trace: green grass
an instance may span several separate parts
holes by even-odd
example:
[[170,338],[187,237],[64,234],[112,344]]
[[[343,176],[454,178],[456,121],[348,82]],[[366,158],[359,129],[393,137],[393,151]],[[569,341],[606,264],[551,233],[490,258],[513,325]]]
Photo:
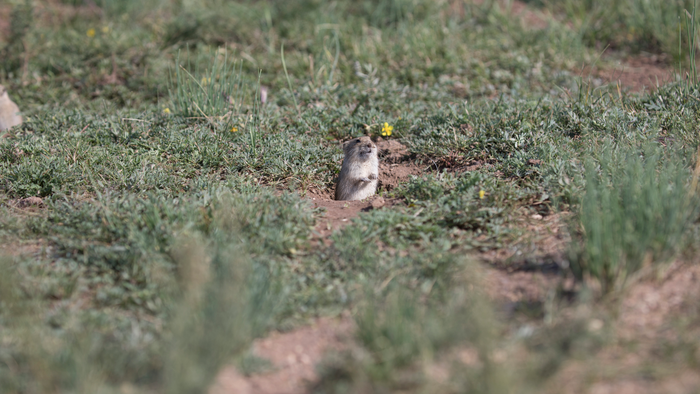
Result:
[[[654,0],[649,1],[627,0],[615,0],[610,2],[558,0],[537,0],[528,2],[543,6],[572,21],[580,32],[585,45],[602,47],[609,46],[635,52],[645,51],[655,53],[664,53],[677,62],[688,55],[688,52],[678,53],[679,30],[684,30],[692,24],[697,24],[697,21],[692,21],[685,18],[685,11],[693,12],[695,0],[676,0],[672,1]],[[682,39],[688,43],[690,37],[686,36]]]
[[211,122],[215,120],[222,120],[226,117],[230,118],[235,113],[240,111],[244,94],[236,64],[231,64],[225,51],[210,56],[215,60],[210,69],[199,73],[196,67],[193,72],[188,71],[184,64],[180,60],[179,54],[172,72],[174,76],[169,89],[170,98],[174,105],[176,113],[187,118],[205,118]]
[[[0,35],[0,80],[23,111],[25,123],[0,137],[0,376],[0,385],[6,393],[191,393],[204,392],[222,365],[235,364],[250,372],[271,368],[249,351],[253,340],[275,330],[290,330],[318,316],[336,316],[349,311],[356,324],[354,349],[326,358],[314,392],[544,392],[567,362],[592,360],[609,342],[607,330],[588,330],[591,320],[614,323],[615,306],[610,297],[598,298],[584,285],[597,278],[613,296],[650,267],[661,268],[674,258],[690,261],[697,244],[696,173],[698,90],[695,80],[680,81],[643,95],[627,95],[580,77],[580,67],[598,60],[599,45],[637,43],[639,49],[679,56],[676,19],[689,4],[626,1],[602,13],[602,3],[529,2],[554,12],[555,19],[545,30],[530,29],[494,2],[406,0],[366,1],[226,1],[72,2],[11,1],[9,34]],[[362,213],[323,243],[317,240],[316,226],[324,222],[322,210],[311,208],[308,192],[331,194],[340,169],[343,139],[366,134],[379,138],[384,122],[394,127],[391,137],[408,148],[403,164],[419,165],[425,172],[378,191],[394,205]],[[506,270],[552,271],[561,288],[538,299],[506,302],[489,297],[480,276],[494,266]],[[550,256],[537,248],[538,216],[567,222],[573,240]],[[680,348],[657,360],[664,369],[681,352],[687,366],[699,361]],[[42,197],[44,208],[18,208],[19,200]],[[646,29],[628,39],[620,26]],[[475,363],[464,363],[459,352],[475,353]],[[261,85],[269,89],[264,106],[258,97]]]
[[574,271],[579,276],[588,275],[600,281],[604,292],[608,292],[621,285],[641,269],[648,269],[653,264],[661,264],[673,257],[689,227],[697,214],[696,192],[689,183],[690,173],[683,157],[672,157],[663,161],[664,152],[654,145],[646,145],[641,148],[603,144],[595,158],[588,159],[586,163],[586,190],[581,203],[581,223],[584,240],[580,254],[574,260]]

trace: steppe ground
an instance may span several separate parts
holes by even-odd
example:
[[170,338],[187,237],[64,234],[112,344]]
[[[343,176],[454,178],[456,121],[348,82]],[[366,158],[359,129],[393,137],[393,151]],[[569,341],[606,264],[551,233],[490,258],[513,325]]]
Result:
[[[640,0],[585,1],[565,0],[494,1],[486,0],[247,0],[4,0],[0,5],[0,81],[23,111],[24,125],[0,133],[0,393],[300,393],[700,393],[700,240],[698,182],[700,92],[695,64],[697,26],[694,1]],[[364,201],[340,202],[332,198],[342,159],[342,141],[369,134],[380,148],[379,194]]]

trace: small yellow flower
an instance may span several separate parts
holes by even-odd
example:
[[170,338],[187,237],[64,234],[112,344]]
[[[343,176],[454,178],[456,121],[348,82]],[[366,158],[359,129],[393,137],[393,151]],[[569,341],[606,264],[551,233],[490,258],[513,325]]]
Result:
[[205,86],[209,83],[211,82],[211,78],[203,77],[201,81],[201,83],[204,87]]
[[170,108],[164,108],[163,111],[164,112],[162,113],[169,114],[172,112],[168,109]]
[[485,191],[484,190],[480,190],[479,193],[479,198],[482,199],[483,199],[485,195]]
[[386,121],[383,126],[381,135],[384,136],[391,136],[393,128],[393,126],[390,126]]
[[94,28],[91,28],[87,30],[86,34],[89,38],[93,38],[94,37],[96,33]]
[[237,132],[238,130],[239,129],[235,126],[233,126],[230,131],[233,132]]
[[104,34],[108,33],[110,31],[110,27],[108,26],[103,26],[101,30]]

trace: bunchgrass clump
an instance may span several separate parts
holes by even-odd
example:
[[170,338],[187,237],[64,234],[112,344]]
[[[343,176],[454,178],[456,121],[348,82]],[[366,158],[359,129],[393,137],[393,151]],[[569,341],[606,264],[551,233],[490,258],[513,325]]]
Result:
[[170,79],[169,90],[170,98],[176,113],[188,118],[199,118],[218,123],[222,121],[229,120],[240,111],[244,97],[244,91],[241,76],[241,66],[230,59],[227,51],[218,51],[212,57],[211,64],[201,69],[198,63],[192,66],[190,62],[185,63],[180,60],[179,52]]
[[684,160],[677,153],[665,152],[659,147],[649,143],[639,147],[607,143],[602,146],[597,155],[586,160],[586,180],[585,193],[581,201],[580,218],[582,242],[575,256],[572,268],[578,277],[589,277],[599,280],[604,292],[609,292],[624,285],[627,280],[643,268],[654,266],[669,260],[680,248],[685,231],[694,220],[697,213],[697,198],[689,187],[690,172]]
[[[365,351],[342,354],[340,359],[329,358],[320,368],[322,378],[314,392],[343,392],[343,388],[353,387],[349,392],[403,392],[418,393],[426,391],[439,392],[502,393],[511,392],[515,378],[507,361],[493,359],[498,346],[496,338],[501,327],[492,307],[484,297],[483,290],[478,284],[481,272],[474,263],[456,262],[461,269],[453,274],[454,286],[447,291],[440,291],[433,287],[411,285],[410,275],[404,279],[401,272],[393,274],[389,280],[367,288],[355,315],[357,344]],[[432,373],[440,368],[450,375],[450,380],[437,381]],[[468,362],[458,354],[471,354],[473,359]],[[437,256],[427,253],[421,258],[430,259]]]

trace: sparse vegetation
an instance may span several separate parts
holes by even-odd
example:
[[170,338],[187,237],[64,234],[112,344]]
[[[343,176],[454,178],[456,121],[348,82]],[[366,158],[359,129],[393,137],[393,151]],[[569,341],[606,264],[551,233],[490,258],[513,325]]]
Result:
[[[611,377],[587,368],[598,355],[644,348],[634,339],[617,335],[619,305],[633,279],[676,263],[695,264],[698,241],[697,163],[699,98],[694,61],[693,2],[632,1],[601,2],[531,1],[524,5],[547,23],[536,28],[511,12],[510,2],[446,0],[318,1],[314,0],[224,1],[10,1],[0,5],[0,81],[23,111],[25,123],[0,135],[0,391],[4,393],[206,393],[223,365],[237,365],[246,375],[276,370],[250,350],[253,342],[274,330],[289,331],[319,316],[350,316],[354,322],[353,344],[324,358],[310,393],[461,392],[478,393],[563,392],[557,375],[575,362],[584,377],[574,383],[581,390]],[[324,211],[310,199],[331,195],[343,156],[339,142],[364,134],[405,147],[400,157],[381,157],[389,168],[414,166],[413,175],[381,184],[379,193],[389,202],[350,218],[346,226],[326,233]],[[599,51],[610,43],[615,51],[631,43],[632,48],[684,60],[690,76],[638,95],[581,72],[582,65],[607,66]],[[631,367],[625,375],[657,382],[700,363],[694,332],[700,319],[696,307],[684,307],[687,313],[665,329],[684,330],[677,341],[665,340],[648,352],[657,365]],[[507,280],[493,283],[493,273],[544,276],[547,288],[519,284],[509,293]]]

